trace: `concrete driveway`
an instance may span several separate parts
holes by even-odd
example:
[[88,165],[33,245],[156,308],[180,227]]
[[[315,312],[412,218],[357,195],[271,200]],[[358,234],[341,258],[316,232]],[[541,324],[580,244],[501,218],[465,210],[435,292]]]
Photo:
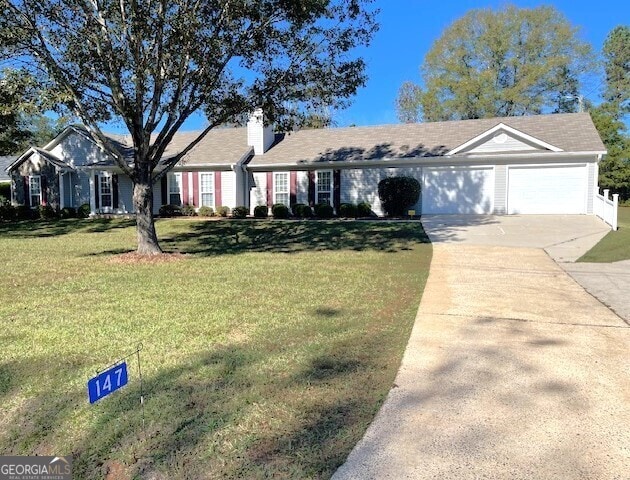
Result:
[[[494,240],[474,244],[480,239],[456,240],[462,234],[452,225],[443,242],[435,242],[431,270],[416,320],[395,384],[376,418],[344,464],[336,473],[333,479],[533,479],[627,479],[630,468],[630,326],[572,280],[542,249],[491,245]],[[477,233],[500,227],[505,233],[485,236],[514,236],[514,242],[534,242],[523,234],[512,234],[490,217],[475,225]],[[548,247],[559,239],[550,237]]]

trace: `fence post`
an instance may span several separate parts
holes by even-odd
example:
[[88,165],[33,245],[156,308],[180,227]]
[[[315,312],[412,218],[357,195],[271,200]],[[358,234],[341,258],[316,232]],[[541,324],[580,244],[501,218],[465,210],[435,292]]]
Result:
[[609,191],[611,190],[607,189],[604,189],[603,192],[604,197],[608,200],[609,198]]
[[612,219],[611,226],[613,231],[616,231],[618,228],[618,200],[619,194],[613,194],[613,200]]

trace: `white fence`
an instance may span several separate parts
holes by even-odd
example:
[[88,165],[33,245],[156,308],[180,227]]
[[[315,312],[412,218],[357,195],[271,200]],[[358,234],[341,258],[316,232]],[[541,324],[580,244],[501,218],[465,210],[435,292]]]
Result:
[[609,190],[604,188],[603,195],[596,193],[594,197],[594,213],[605,222],[610,225],[612,230],[617,230],[618,198],[619,194],[612,194],[612,200],[609,196]]

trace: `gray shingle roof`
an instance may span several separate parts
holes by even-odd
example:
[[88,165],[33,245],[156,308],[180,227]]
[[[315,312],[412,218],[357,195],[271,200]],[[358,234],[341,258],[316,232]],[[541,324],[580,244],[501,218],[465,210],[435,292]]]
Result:
[[[187,166],[216,165],[226,165],[235,164],[250,152],[252,148],[247,145],[247,131],[245,127],[239,128],[218,128],[210,131],[184,158],[182,164]],[[168,158],[180,152],[190,144],[201,132],[196,130],[188,132],[180,132],[176,134],[164,153],[163,158]],[[133,151],[129,148],[131,141],[129,136],[106,134],[123,153],[132,159]]]
[[6,170],[18,157],[16,156],[0,156],[0,182],[10,181],[10,177]]
[[568,152],[603,151],[605,148],[596,130],[588,113],[559,114],[426,123],[406,124],[314,130],[304,130],[287,134],[268,151],[264,155],[254,156],[249,165],[253,166],[312,163],[334,161],[366,161],[387,158],[401,158],[442,155],[501,123],[523,132]]

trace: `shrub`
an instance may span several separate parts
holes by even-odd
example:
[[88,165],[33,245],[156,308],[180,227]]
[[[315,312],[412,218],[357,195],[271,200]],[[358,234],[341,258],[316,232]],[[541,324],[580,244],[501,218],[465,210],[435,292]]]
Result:
[[77,211],[77,214],[79,218],[88,218],[91,212],[91,209],[89,204],[85,203],[80,206]]
[[225,206],[219,206],[217,207],[216,208],[216,214],[221,217],[226,217],[229,215],[230,211],[229,207]]
[[360,202],[357,206],[357,217],[368,217],[372,216],[372,214],[371,205],[367,202]]
[[214,210],[212,207],[206,206],[201,206],[198,211],[198,215],[204,217],[210,217],[214,216]]
[[65,207],[61,210],[60,214],[60,218],[74,218],[77,216],[77,212],[75,208],[71,207]]
[[257,218],[267,218],[268,216],[268,207],[265,205],[259,205],[254,208],[254,217]]
[[10,204],[6,203],[7,204],[0,204],[0,220],[4,220],[11,221],[16,219],[17,217],[17,212],[15,207]]
[[27,220],[34,219],[36,215],[37,211],[33,210],[27,206],[23,205],[21,205],[16,208],[16,219],[19,220]]
[[297,203],[293,205],[292,209],[293,215],[299,218],[310,218],[314,215],[313,214],[312,208],[308,205],[300,203]]
[[247,217],[248,211],[247,207],[243,206],[236,206],[232,211],[232,217],[235,218],[239,219],[243,219]]
[[175,205],[162,205],[159,210],[159,216],[164,217],[171,217],[181,215],[181,210],[179,206]]
[[182,215],[187,216],[196,216],[197,214],[196,210],[195,210],[194,206],[186,204],[182,206],[180,210]]
[[47,220],[54,219],[58,217],[56,210],[51,206],[49,205],[39,205],[37,208],[38,215],[40,219]]
[[357,206],[353,204],[349,203],[342,203],[340,206],[339,211],[339,215],[344,218],[356,218],[357,214]]
[[320,204],[316,204],[314,208],[315,214],[318,218],[332,218],[334,213],[334,210],[332,206],[326,203],[318,203]]
[[289,209],[286,205],[282,204],[274,204],[272,207],[272,214],[274,218],[279,219],[285,219],[289,217]]
[[5,200],[10,198],[11,196],[11,186],[10,182],[1,182],[0,185],[0,197],[5,197]]
[[383,209],[388,216],[401,216],[406,215],[407,210],[411,207],[416,204],[419,198],[421,189],[420,183],[415,178],[411,177],[402,176],[400,177],[391,177],[381,180],[378,185],[378,193]]

